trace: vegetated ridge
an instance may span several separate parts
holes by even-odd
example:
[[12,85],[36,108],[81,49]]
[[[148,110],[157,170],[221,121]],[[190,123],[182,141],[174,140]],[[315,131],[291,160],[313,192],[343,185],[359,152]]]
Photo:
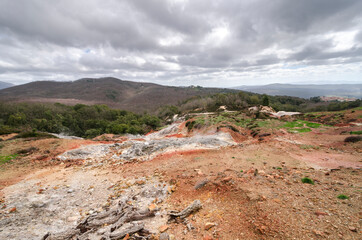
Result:
[[90,105],[97,104],[105,104],[112,107],[140,113],[144,111],[152,111],[165,104],[177,104],[179,101],[183,101],[193,96],[200,95],[202,96],[210,94],[225,92],[232,92],[236,90],[228,89],[208,88],[196,87],[176,87],[157,85],[159,84],[124,81],[116,78],[109,77],[105,78],[86,78],[71,82],[39,81],[17,86],[0,91],[0,100],[10,101],[33,102],[57,102],[72,105],[79,103]]
[[283,95],[299,97],[303,98],[307,98],[319,96],[334,96],[347,97],[362,98],[362,84],[328,84],[316,85],[312,84],[308,85],[286,84],[275,83],[275,84],[264,85],[258,86],[242,86],[234,87],[234,89],[248,91],[261,94],[276,95]]
[[3,89],[8,88],[14,86],[13,84],[6,82],[0,81],[0,89]]

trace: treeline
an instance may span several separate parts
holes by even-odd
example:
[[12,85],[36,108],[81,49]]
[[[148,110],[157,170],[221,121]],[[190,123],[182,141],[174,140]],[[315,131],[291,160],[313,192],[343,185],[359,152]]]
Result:
[[64,133],[77,136],[91,138],[104,133],[125,134],[123,133],[138,134],[143,134],[157,128],[161,125],[161,121],[158,117],[147,114],[136,114],[125,110],[112,109],[105,105],[93,105],[91,106],[80,104],[69,106],[57,103],[53,104],[25,103],[0,103],[0,134],[5,134],[13,132],[30,131],[34,130],[55,133]]
[[[244,110],[252,106],[261,105],[267,105],[272,107],[277,111],[307,112],[320,111],[336,111],[353,108],[361,106],[362,101],[358,100],[350,102],[324,102],[318,101],[314,98],[310,99],[305,99],[296,97],[284,96],[272,96],[240,91],[236,93],[231,93],[217,94],[204,97],[194,97],[179,104],[177,110],[183,113],[190,112],[198,112],[207,111],[212,112],[218,110],[220,106],[226,106],[228,110]],[[177,112],[174,108],[172,112]]]

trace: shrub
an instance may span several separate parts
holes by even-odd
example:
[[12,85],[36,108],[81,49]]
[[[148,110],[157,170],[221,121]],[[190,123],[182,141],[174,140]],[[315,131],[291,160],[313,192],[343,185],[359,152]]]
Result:
[[305,177],[301,179],[302,183],[305,183],[314,185],[314,181],[311,179],[307,177]]
[[336,197],[339,199],[343,199],[341,200],[349,199],[349,197],[343,194],[341,194]]
[[353,135],[353,134],[356,135],[362,135],[362,131],[351,131],[350,134]]
[[99,129],[90,129],[86,131],[85,134],[87,138],[93,138],[100,135],[101,134],[101,130]]

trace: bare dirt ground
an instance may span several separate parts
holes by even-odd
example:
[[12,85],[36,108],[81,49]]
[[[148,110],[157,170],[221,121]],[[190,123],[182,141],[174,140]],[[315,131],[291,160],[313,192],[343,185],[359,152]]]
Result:
[[[261,138],[251,136],[250,130],[241,128],[236,132],[226,128],[209,128],[188,132],[184,123],[138,139],[125,140],[109,137],[107,142],[84,140],[47,139],[30,141],[22,139],[2,141],[1,155],[13,154],[21,150],[34,148],[28,152],[7,163],[0,165],[1,200],[0,205],[0,239],[42,239],[47,233],[51,233],[47,239],[73,239],[69,238],[55,238],[53,234],[76,229],[85,220],[89,221],[108,212],[123,199],[127,199],[126,204],[134,210],[144,209],[152,213],[152,217],[133,219],[113,232],[109,228],[113,223],[102,225],[79,235],[79,239],[100,239],[105,236],[111,239],[303,239],[361,239],[361,219],[362,211],[361,190],[362,142],[344,142],[348,132],[361,130],[361,110],[344,116],[341,126],[317,128],[305,133],[290,133],[284,129],[261,129],[272,134]],[[202,208],[177,221],[168,221],[171,209],[180,211],[196,200],[201,200]],[[111,236],[121,228],[128,230],[127,223],[132,227],[143,226],[142,230],[117,238]],[[163,143],[166,138],[176,142],[177,148]],[[106,151],[102,150],[100,155],[96,154],[102,144],[109,144]],[[314,184],[301,183],[304,176],[312,179]],[[129,155],[134,154],[135,158],[121,158],[125,152]],[[341,194],[346,195],[349,199],[336,198]],[[205,139],[205,134],[209,134],[208,141],[198,139]],[[210,141],[210,135],[216,138]],[[152,157],[144,158],[145,154]]]

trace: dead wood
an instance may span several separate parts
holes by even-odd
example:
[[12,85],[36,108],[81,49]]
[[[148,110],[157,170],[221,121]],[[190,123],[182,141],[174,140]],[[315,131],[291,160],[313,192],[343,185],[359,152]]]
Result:
[[138,221],[141,220],[151,217],[155,216],[155,215],[154,211],[149,211],[148,209],[144,211],[134,212],[129,212],[122,217],[115,223],[111,226],[111,232],[113,232],[124,224],[128,222]]
[[54,234],[48,233],[41,239],[44,240],[67,240],[75,238],[79,233],[80,235],[80,230],[78,229],[71,229],[66,231]]
[[183,210],[180,212],[175,211],[171,211],[167,214],[170,216],[170,220],[177,218],[183,219],[187,217],[194,212],[195,212],[202,208],[202,205],[200,200],[195,200],[195,201]]
[[141,224],[137,224],[132,226],[127,227],[124,229],[119,229],[119,231],[115,231],[113,232],[109,235],[109,239],[113,240],[114,239],[122,239],[128,234],[130,235],[140,231],[144,228],[144,224],[142,222]]

